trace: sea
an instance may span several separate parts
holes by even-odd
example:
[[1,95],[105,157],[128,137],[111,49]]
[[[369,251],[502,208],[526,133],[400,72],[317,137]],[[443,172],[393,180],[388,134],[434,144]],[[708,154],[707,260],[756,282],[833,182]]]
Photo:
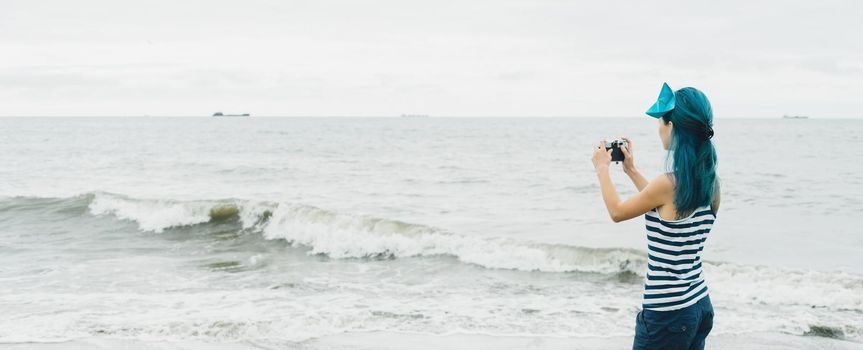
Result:
[[[288,345],[341,333],[383,331],[438,335],[467,334],[556,337],[632,337],[641,301],[647,250],[643,215],[617,224],[608,218],[590,158],[600,139],[631,138],[636,166],[648,180],[661,175],[665,157],[654,118],[408,118],[312,117],[302,118],[0,117],[0,343],[55,342],[98,337],[161,341],[250,342]],[[863,342],[863,120],[842,119],[716,118],[714,125],[722,203],[706,244],[703,269],[716,315],[711,337],[762,332]],[[618,164],[611,164],[611,177],[623,200],[638,191]]]

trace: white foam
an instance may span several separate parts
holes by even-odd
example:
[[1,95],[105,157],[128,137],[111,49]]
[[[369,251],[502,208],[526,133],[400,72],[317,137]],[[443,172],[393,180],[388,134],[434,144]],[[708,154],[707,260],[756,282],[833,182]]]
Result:
[[147,201],[132,199],[117,195],[104,193],[96,193],[89,207],[91,213],[95,215],[110,214],[122,219],[135,221],[141,230],[147,231],[160,232],[169,227],[191,225],[209,221],[209,211],[212,205],[204,203],[186,203],[158,200]]
[[262,231],[266,239],[284,239],[294,244],[300,244],[311,248],[310,254],[325,254],[334,258],[353,258],[387,256],[398,257],[449,255],[456,257],[461,261],[486,267],[532,271],[561,272],[576,271],[610,273],[620,272],[621,267],[643,264],[644,258],[635,253],[617,250],[603,250],[522,242],[501,238],[484,238],[463,236],[432,227],[369,217],[335,213],[313,207],[285,204],[278,204],[269,223]]
[[[349,258],[383,256],[403,257],[439,255],[443,254],[457,257],[460,261],[485,267],[528,271],[567,272],[573,271],[607,273],[630,272],[643,275],[646,268],[646,253],[627,249],[600,249],[526,242],[502,238],[468,237],[425,226],[354,215],[338,214],[313,207],[279,204],[263,233],[266,239],[284,239],[293,243],[311,247],[311,254],[325,254],[334,258]],[[863,276],[842,272],[827,272],[704,261],[704,272],[709,286],[719,297],[761,304],[825,307],[838,310],[863,310]]]
[[843,272],[825,272],[777,268],[764,266],[754,266],[726,263],[714,263],[706,262],[703,267],[705,276],[712,291],[724,298],[758,304],[785,305],[800,305],[814,307],[826,307],[838,310],[863,310],[863,277]]
[[[433,227],[373,217],[334,212],[310,206],[290,203],[272,203],[245,201],[200,201],[188,202],[134,199],[112,194],[98,193],[90,204],[92,214],[108,214],[137,222],[141,230],[160,232],[167,228],[208,222],[211,208],[231,203],[238,206],[242,228],[260,231],[265,239],[283,239],[293,244],[310,248],[308,254],[323,254],[335,259],[387,257],[398,258],[443,255],[452,256],[463,262],[490,268],[551,272],[589,272],[609,274],[627,272],[643,275],[646,268],[646,252],[626,249],[601,249],[521,241],[505,238],[469,237]],[[712,295],[760,304],[802,305],[843,310],[863,310],[863,276],[842,272],[822,272],[704,261],[704,273]],[[261,220],[268,210],[271,214],[268,220]]]
[[260,218],[263,213],[271,208],[264,203],[254,203],[243,201],[186,201],[137,199],[115,194],[100,192],[94,194],[89,206],[90,212],[94,215],[100,215],[109,214],[121,219],[135,221],[141,230],[159,233],[168,228],[185,226],[203,223],[211,220],[211,211],[215,208],[230,206],[237,207],[239,216],[244,228],[252,228],[256,225],[261,224]]
[[[89,206],[90,212],[95,215],[110,214],[122,219],[135,221],[141,230],[159,233],[168,228],[204,223],[210,221],[210,211],[214,208],[227,205],[237,205],[239,218],[244,229],[260,230],[266,239],[282,239],[311,248],[309,254],[324,254],[333,258],[402,257],[445,255],[453,256],[464,262],[486,267],[529,271],[566,272],[575,271],[605,273],[625,271],[638,272],[645,262],[643,255],[636,251],[613,249],[596,249],[526,242],[503,238],[487,238],[463,236],[433,227],[365,216],[337,213],[310,206],[286,203],[270,203],[247,201],[180,201],[135,199],[108,193],[96,193]],[[268,221],[262,219],[265,212],[272,213]]]

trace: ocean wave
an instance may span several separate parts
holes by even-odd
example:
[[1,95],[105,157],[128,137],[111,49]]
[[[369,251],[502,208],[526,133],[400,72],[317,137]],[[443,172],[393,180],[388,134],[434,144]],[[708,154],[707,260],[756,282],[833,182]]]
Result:
[[371,217],[336,213],[314,207],[282,204],[275,209],[269,223],[261,230],[266,239],[283,239],[292,243],[310,247],[313,254],[323,254],[335,258],[387,257],[392,258],[444,255],[454,256],[461,261],[487,267],[530,271],[563,272],[579,271],[583,272],[616,273],[623,271],[636,272],[633,268],[643,267],[646,261],[637,250],[598,249],[527,242],[501,238],[470,237],[453,233],[433,227]]
[[242,222],[242,227],[259,233],[267,240],[283,239],[295,246],[309,247],[309,254],[321,254],[334,258],[398,258],[422,256],[451,255],[463,262],[491,268],[552,272],[570,272],[574,271],[604,273],[637,272],[644,268],[647,259],[637,250],[615,249],[600,249],[519,241],[513,239],[472,237],[457,234],[435,227],[382,218],[336,212],[303,204],[263,202],[240,200],[188,201],[138,199],[116,194],[100,192],[91,194],[89,210],[92,215],[112,215],[120,219],[134,221],[141,230],[156,233],[172,228],[182,227],[235,218]]
[[[646,253],[638,250],[615,248],[591,248],[568,245],[542,243],[503,238],[465,236],[435,227],[382,218],[346,213],[341,213],[303,204],[255,201],[233,199],[202,201],[161,200],[133,198],[117,194],[98,192],[68,200],[75,205],[85,205],[91,215],[106,215],[135,222],[142,231],[157,233],[174,228],[188,227],[223,220],[237,220],[242,228],[269,240],[284,240],[293,245],[308,248],[308,254],[322,254],[334,259],[357,258],[380,258],[391,259],[426,256],[452,256],[462,262],[488,268],[548,272],[582,272],[606,274],[643,274],[646,267]],[[863,276],[837,271],[800,270],[768,266],[747,265],[717,261],[704,261],[703,265],[708,285],[719,296],[761,304],[801,305],[834,309],[863,311]]]

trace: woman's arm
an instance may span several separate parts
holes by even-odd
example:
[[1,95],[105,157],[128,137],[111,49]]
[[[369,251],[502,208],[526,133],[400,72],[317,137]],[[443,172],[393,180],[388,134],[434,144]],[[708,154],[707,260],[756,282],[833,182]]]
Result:
[[718,216],[718,212],[720,204],[720,197],[721,195],[719,179],[717,177],[715,184],[715,190],[714,201],[712,204],[712,209],[715,216]]
[[642,175],[638,170],[633,167],[631,169],[624,167],[624,173],[626,173],[635,185],[638,191],[642,191],[648,184],[648,180],[642,176]]
[[608,167],[597,168],[597,175],[599,179],[602,195],[605,204],[612,221],[619,222],[627,220],[644,214],[652,209],[660,206],[664,204],[665,195],[671,190],[671,183],[666,176],[661,175],[646,184],[643,189],[632,197],[626,200],[621,202],[609,174]]
[[621,138],[626,141],[627,147],[622,147],[621,150],[624,155],[623,168],[624,172],[628,175],[639,191],[643,190],[648,183],[648,181],[639,173],[634,164],[633,149],[633,145],[632,140],[626,137]]
[[592,162],[593,162],[600,185],[602,196],[611,219],[615,222],[625,221],[634,217],[642,215],[648,211],[664,204],[667,195],[673,191],[673,186],[667,176],[661,175],[646,184],[640,192],[625,201],[621,202],[610,176],[609,171],[609,166],[611,159],[610,151],[604,150],[604,140],[602,140],[594,151]]

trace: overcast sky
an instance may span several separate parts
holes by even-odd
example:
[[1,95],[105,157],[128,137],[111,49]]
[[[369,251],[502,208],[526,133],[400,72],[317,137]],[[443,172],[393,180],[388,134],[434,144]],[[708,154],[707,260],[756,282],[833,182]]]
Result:
[[816,117],[863,117],[863,1],[626,1],[392,0],[234,1],[0,0],[0,115],[208,115],[216,111],[270,115],[338,115],[383,116],[418,113],[440,116],[641,116],[656,97],[664,80],[675,89],[690,85],[703,90],[712,101],[716,117],[778,117],[784,114],[801,114]]

